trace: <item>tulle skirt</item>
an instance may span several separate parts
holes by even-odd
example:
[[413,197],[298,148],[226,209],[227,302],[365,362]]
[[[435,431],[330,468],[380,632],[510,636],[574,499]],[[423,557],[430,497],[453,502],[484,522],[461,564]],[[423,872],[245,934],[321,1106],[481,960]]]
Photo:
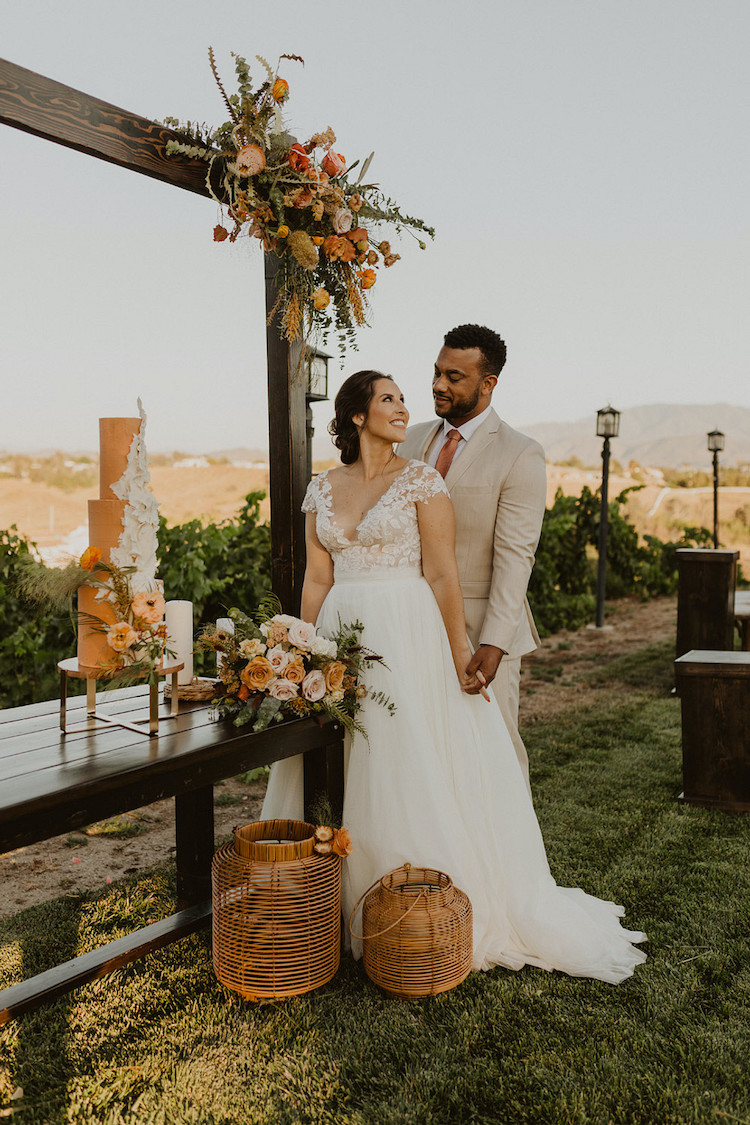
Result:
[[[332,635],[338,623],[359,620],[364,624],[363,643],[384,657],[388,667],[372,666],[366,678],[368,688],[386,693],[397,708],[394,714],[368,698],[359,714],[369,738],[356,735],[346,742],[344,824],[352,836],[354,851],[343,863],[342,905],[346,921],[359,896],[380,876],[406,862],[445,871],[470,898],[473,910],[475,970],[499,965],[518,970],[526,964],[617,984],[647,957],[635,944],[646,940],[643,933],[626,930],[620,924],[623,908],[575,889],[558,887],[550,872],[541,833],[507,729],[496,701],[464,694],[460,689],[440,612],[429,584],[416,572],[367,572],[361,580],[337,580],[324,602],[317,624],[323,635]],[[262,817],[303,818],[302,757],[277,762],[272,769]],[[360,942],[352,941],[353,955],[361,956]]]

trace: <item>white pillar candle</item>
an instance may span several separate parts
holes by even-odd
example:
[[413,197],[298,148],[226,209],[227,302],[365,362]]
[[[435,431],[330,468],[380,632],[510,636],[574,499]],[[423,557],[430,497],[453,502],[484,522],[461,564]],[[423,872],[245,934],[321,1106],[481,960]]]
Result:
[[176,662],[184,664],[184,668],[178,673],[178,684],[190,684],[193,677],[193,603],[185,600],[171,600],[166,603],[165,619],[168,635],[167,647],[175,653],[173,658]]
[[[221,618],[216,620],[216,629],[227,633],[233,635],[235,631],[234,622],[229,618]],[[222,665],[222,654],[217,651],[216,658],[217,675],[219,673]]]

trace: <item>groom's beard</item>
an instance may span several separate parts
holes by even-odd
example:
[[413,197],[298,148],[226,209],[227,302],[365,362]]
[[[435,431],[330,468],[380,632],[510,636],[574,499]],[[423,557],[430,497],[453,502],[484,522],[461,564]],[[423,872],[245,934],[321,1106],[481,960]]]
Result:
[[452,401],[448,402],[441,402],[434,398],[434,406],[435,412],[438,417],[445,418],[450,423],[455,425],[460,424],[463,419],[474,411],[478,405],[480,396],[478,387],[475,393],[470,399],[464,399],[457,403]]

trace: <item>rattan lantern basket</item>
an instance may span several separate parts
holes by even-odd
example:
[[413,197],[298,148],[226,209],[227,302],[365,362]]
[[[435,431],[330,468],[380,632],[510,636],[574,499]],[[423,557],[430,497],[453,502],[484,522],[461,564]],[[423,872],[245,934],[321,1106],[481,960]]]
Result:
[[[385,875],[362,896],[352,912],[350,926],[351,933],[363,941],[363,960],[365,970],[372,981],[392,995],[408,999],[430,996],[454,988],[466,978],[472,967],[473,943],[472,910],[468,896],[454,885],[449,876],[436,870],[406,864]],[[362,934],[355,934],[352,928],[353,918],[362,899]]]
[[338,970],[340,955],[340,911],[341,859],[335,855],[320,855],[314,851],[315,826],[299,821],[267,820],[236,829],[234,839],[215,852],[212,869],[213,927],[213,966],[219,981],[246,999],[283,998],[305,993],[328,982]]

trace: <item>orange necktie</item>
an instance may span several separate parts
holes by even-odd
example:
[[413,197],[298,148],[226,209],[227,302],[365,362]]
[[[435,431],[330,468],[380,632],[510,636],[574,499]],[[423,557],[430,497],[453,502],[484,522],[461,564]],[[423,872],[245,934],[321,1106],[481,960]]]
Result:
[[453,460],[459,443],[463,439],[458,429],[451,429],[448,433],[444,444],[441,449],[436,462],[435,467],[440,475],[445,478]]

